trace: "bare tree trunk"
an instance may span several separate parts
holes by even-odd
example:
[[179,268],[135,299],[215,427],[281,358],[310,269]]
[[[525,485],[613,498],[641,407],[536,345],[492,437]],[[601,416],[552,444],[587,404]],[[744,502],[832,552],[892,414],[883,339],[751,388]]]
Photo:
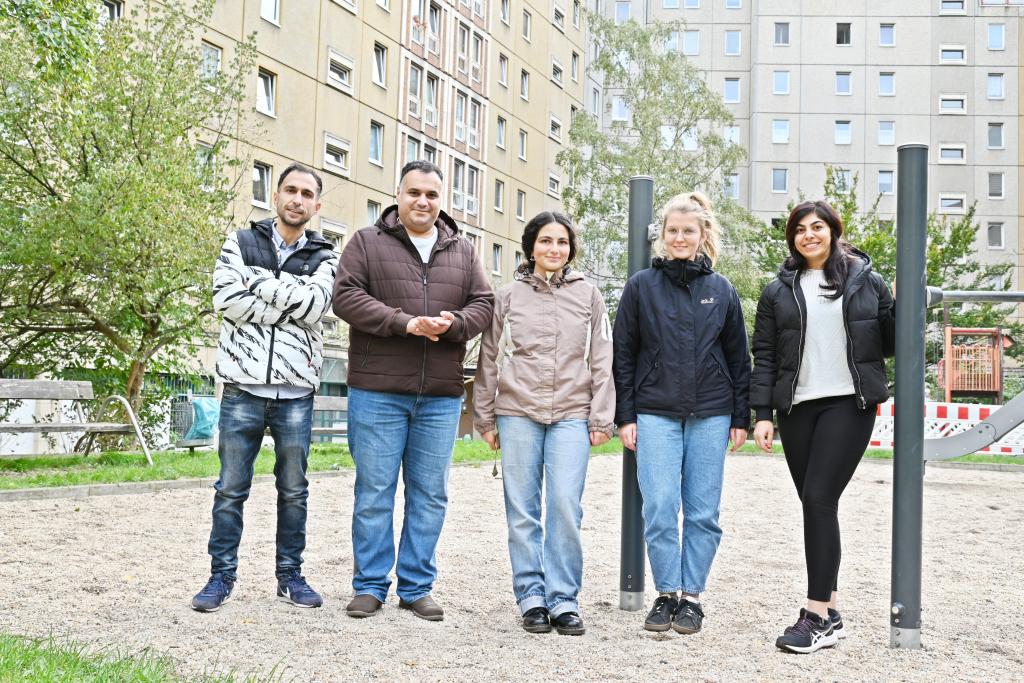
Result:
[[136,359],[132,361],[126,385],[126,397],[133,410],[138,414],[141,407],[141,393],[146,372],[147,366],[145,362]]

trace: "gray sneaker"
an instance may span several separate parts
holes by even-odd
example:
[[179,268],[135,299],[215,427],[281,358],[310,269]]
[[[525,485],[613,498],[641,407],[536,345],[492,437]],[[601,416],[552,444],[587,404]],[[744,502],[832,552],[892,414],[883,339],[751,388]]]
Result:
[[704,615],[701,605],[690,601],[686,599],[682,599],[679,603],[674,619],[671,626],[674,631],[684,634],[693,634],[701,631]]

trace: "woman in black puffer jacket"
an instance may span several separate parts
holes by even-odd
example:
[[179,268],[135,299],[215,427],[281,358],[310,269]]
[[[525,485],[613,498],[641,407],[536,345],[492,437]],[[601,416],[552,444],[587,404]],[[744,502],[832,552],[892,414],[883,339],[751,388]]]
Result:
[[878,404],[888,398],[884,358],[893,355],[895,342],[894,300],[882,277],[872,271],[870,258],[842,239],[843,225],[833,208],[824,201],[797,204],[787,219],[786,237],[790,255],[780,269],[777,279],[765,287],[758,304],[753,343],[754,367],[751,380],[750,401],[756,412],[755,441],[764,451],[770,451],[774,429],[772,419],[773,409],[777,411],[780,434],[788,465],[803,506],[805,552],[808,578],[808,601],[795,625],[788,628],[775,644],[782,649],[805,653],[835,644],[846,632],[837,608],[837,581],[841,551],[837,512],[839,498],[849,482],[869,442]]

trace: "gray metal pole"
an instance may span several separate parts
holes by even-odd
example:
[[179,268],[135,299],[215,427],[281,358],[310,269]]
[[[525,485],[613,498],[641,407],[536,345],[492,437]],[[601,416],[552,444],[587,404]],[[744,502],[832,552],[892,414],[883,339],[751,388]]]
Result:
[[921,644],[922,515],[924,462],[923,458],[925,319],[925,276],[927,201],[927,145],[907,144],[898,148],[897,241],[896,363],[895,368],[896,381],[893,498],[892,567],[891,574],[890,647],[919,649]]
[[[620,553],[620,609],[631,611],[641,610],[644,605],[645,559],[645,549],[643,533],[642,500],[637,478],[637,465],[634,451],[624,448],[622,463],[622,507]],[[653,221],[653,178],[649,176],[633,176],[629,182],[628,270],[630,275],[649,267],[651,254],[647,228]]]

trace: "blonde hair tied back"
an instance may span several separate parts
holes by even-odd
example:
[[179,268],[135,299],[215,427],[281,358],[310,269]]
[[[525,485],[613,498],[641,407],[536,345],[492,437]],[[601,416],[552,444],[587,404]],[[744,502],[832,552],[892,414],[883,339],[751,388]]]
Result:
[[661,228],[659,236],[654,245],[655,254],[664,258],[668,256],[664,241],[664,234],[668,216],[673,213],[692,214],[696,217],[701,229],[701,237],[697,252],[706,256],[714,266],[720,251],[721,233],[721,228],[712,208],[712,203],[706,195],[697,190],[677,195],[668,200],[659,213]]

